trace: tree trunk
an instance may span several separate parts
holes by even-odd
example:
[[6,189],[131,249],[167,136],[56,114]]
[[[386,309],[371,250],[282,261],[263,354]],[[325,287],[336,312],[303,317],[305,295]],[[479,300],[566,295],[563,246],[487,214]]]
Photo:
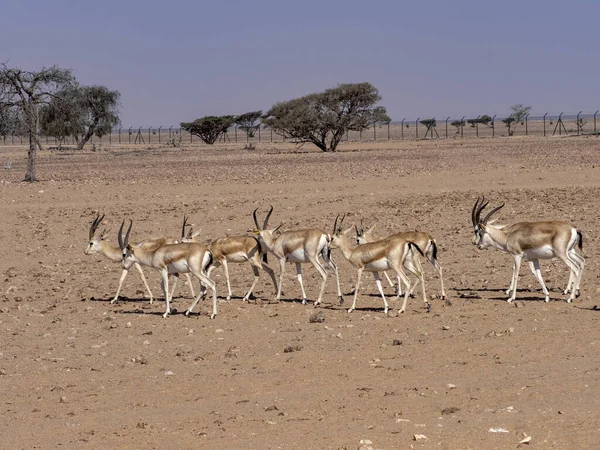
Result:
[[29,144],[28,157],[27,172],[24,181],[29,182],[37,182],[36,173],[36,153],[37,149],[36,144],[37,146],[36,140],[34,136],[33,130],[29,129]]
[[93,124],[89,127],[87,131],[81,140],[82,141],[79,141],[77,145],[76,150],[82,150],[84,146],[92,136],[94,134],[98,121],[94,120]]

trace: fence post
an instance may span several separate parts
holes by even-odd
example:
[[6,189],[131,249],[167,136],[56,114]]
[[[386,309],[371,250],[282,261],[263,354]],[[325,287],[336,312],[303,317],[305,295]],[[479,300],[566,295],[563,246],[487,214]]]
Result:
[[526,114],[525,119],[525,135],[528,136],[528,120],[529,114]]
[[170,126],[169,129],[169,138],[172,138],[172,126]]
[[594,114],[594,133],[596,134],[597,131],[596,126],[596,117],[598,112],[597,110]]
[[491,124],[492,130],[492,136],[494,139],[495,135],[495,119],[497,115],[496,113],[492,118]]
[[559,118],[557,124],[559,127],[559,135],[562,135],[562,127],[560,126],[562,122],[562,117],[563,113],[562,111],[559,115]]
[[464,127],[464,121],[465,117],[464,115],[461,119],[461,125],[460,123],[461,129],[461,138],[464,137],[464,131],[463,133]]
[[161,125],[158,129],[158,142],[160,146],[161,140],[161,131],[162,127]]
[[376,122],[374,122],[374,134],[373,132],[374,141],[376,141]]
[[545,113],[543,116],[543,135],[545,138],[546,134],[546,117],[548,113]]
[[390,138],[390,121],[388,121],[387,126],[387,139],[389,142]]
[[261,140],[261,128],[259,124],[258,131],[258,141],[260,144]]
[[476,136],[478,139],[479,135],[478,130],[479,120],[481,116],[482,115],[478,115],[478,117],[476,119],[476,124],[475,122],[476,128]]
[[403,118],[401,122],[401,137],[403,141],[404,138],[404,124],[405,118]]
[[193,135],[191,131],[190,132],[190,144],[193,143]]
[[272,144],[273,140],[273,129],[271,128],[269,129],[270,133],[270,141]]
[[580,115],[582,112],[583,111],[579,111],[579,113],[577,115],[577,134],[579,137],[580,133]]
[[132,128],[134,127],[130,127],[128,131],[129,131],[128,144],[132,143],[131,142]]
[[420,118],[421,117],[418,117],[415,122],[416,129],[415,133],[416,131],[416,139],[418,140],[419,136],[418,138],[418,125]]
[[237,134],[237,130],[238,126],[236,124],[234,127],[234,139],[236,144],[238,141]]
[[151,134],[152,126],[150,126],[148,130],[148,144],[152,143],[151,142]]
[[451,118],[448,116],[445,121],[445,134],[447,140],[448,138],[448,120]]

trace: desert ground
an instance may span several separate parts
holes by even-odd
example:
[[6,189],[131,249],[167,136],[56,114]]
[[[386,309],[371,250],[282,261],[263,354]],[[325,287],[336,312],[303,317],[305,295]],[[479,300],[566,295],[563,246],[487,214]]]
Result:
[[[22,184],[26,161],[25,147],[0,146],[0,186],[0,275],[0,432],[2,448],[29,448],[384,449],[426,448],[453,449],[592,449],[600,443],[600,280],[599,275],[600,139],[594,137],[514,138],[344,143],[335,154],[324,154],[306,145],[260,143],[253,151],[243,150],[243,143],[175,148],[130,145],[100,147],[96,152],[40,152],[37,184]],[[132,240],[159,235],[178,236],[185,213],[206,242],[223,235],[245,234],[253,228],[252,211],[258,207],[262,218],[271,204],[274,208],[271,223],[285,229],[319,227],[330,233],[337,213],[347,213],[346,223],[373,225],[379,237],[401,230],[424,230],[436,237],[448,298],[441,300],[439,278],[430,265],[423,265],[431,312],[424,307],[419,289],[402,315],[392,287],[385,286],[393,310],[386,317],[371,274],[364,274],[356,311],[348,313],[356,272],[337,250],[332,251],[340,272],[344,304],[337,302],[334,276],[329,277],[322,307],[323,322],[309,322],[314,306],[302,305],[294,265],[287,263],[282,302],[276,302],[272,284],[263,272],[251,302],[240,301],[253,278],[249,265],[230,265],[234,298],[227,302],[223,268],[212,272],[220,299],[218,316],[211,321],[207,299],[190,318],[182,314],[193,300],[183,281],[177,288],[173,315],[163,319],[164,306],[157,271],[144,269],[156,300],[151,306],[138,275],[132,270],[125,282],[120,302],[110,305],[120,277],[120,266],[99,255],[85,256],[89,227],[97,212],[103,213],[113,242],[122,219],[133,219]],[[553,299],[546,304],[538,284],[524,263],[520,275],[517,303],[505,302],[512,266],[511,257],[493,249],[481,251],[472,245],[471,207],[482,193],[495,205],[507,202],[498,215],[500,224],[528,220],[566,220],[583,231],[586,266],[579,299],[566,303],[567,268],[559,260],[542,261],[543,275]],[[303,267],[308,299],[316,299],[321,281],[313,267]],[[272,256],[268,263],[279,273]]]

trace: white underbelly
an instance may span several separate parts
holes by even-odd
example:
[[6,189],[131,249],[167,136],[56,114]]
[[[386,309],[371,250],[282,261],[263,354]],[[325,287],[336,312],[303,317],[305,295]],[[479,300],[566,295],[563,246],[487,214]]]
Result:
[[308,262],[306,255],[306,254],[303,248],[300,248],[290,253],[286,256],[286,260],[287,262],[302,263]]
[[390,269],[390,267],[386,258],[385,258],[366,264],[365,263],[364,269],[368,271],[385,271]]
[[528,250],[524,252],[524,255],[527,260],[530,261],[538,259],[550,259],[556,256],[551,245],[546,245],[539,248],[533,249]]
[[247,261],[248,259],[245,252],[238,252],[230,254],[226,255],[226,259],[228,262],[237,263],[243,263]]
[[169,274],[178,273],[185,273],[189,272],[189,266],[188,266],[186,261],[178,261],[170,264],[167,266]]

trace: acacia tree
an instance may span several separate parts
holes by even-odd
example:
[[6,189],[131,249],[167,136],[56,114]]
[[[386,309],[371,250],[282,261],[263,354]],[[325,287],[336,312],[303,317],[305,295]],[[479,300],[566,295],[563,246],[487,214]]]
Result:
[[347,131],[361,131],[378,122],[385,122],[389,121],[384,107],[374,107],[381,99],[376,88],[367,82],[352,84],[341,84],[336,87],[328,89],[323,92],[310,94],[299,98],[275,104],[263,117],[263,123],[285,137],[294,139],[301,143],[308,142],[312,143],[324,152],[335,152],[339,143]]
[[211,145],[215,143],[217,139],[229,129],[235,122],[235,117],[231,115],[224,116],[206,116],[189,123],[184,122],[180,124],[182,129],[189,132],[194,135],[198,136],[204,143]]
[[516,127],[520,122],[521,124],[527,115],[528,115],[532,108],[531,106],[525,106],[522,104],[517,104],[510,107],[512,112],[506,119],[501,120],[507,127],[509,136],[513,136]]
[[112,91],[104,86],[71,86],[57,93],[50,102],[42,109],[40,118],[43,131],[47,134],[56,138],[61,142],[65,137],[70,135],[76,137],[78,150],[82,149],[93,135],[101,137],[111,132],[114,126],[120,123],[118,107],[119,107],[120,92]]
[[235,124],[241,129],[246,132],[248,138],[252,138],[261,125],[260,120],[262,116],[262,110],[245,113],[240,115],[235,118]]
[[2,93],[0,97],[0,109],[14,107],[21,115],[29,137],[28,163],[25,181],[32,182],[37,181],[36,174],[36,164],[37,148],[42,149],[39,139],[39,107],[49,102],[56,92],[74,83],[75,80],[70,70],[61,69],[56,66],[35,71],[26,71],[16,68],[9,68],[4,62],[0,66],[0,89]]

